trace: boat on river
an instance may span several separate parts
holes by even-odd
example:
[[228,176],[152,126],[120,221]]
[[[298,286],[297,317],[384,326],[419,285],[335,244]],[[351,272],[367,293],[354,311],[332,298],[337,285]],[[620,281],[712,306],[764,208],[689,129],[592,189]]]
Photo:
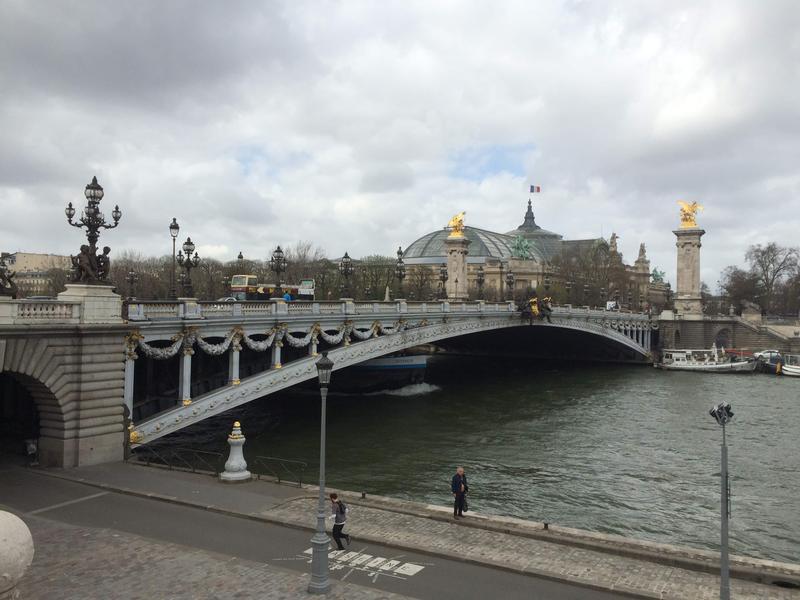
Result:
[[796,354],[784,354],[780,370],[781,374],[787,376],[800,377],[800,355]]
[[723,347],[720,351],[715,345],[710,349],[663,349],[661,361],[653,365],[660,369],[670,370],[727,373],[751,373],[755,371],[758,362],[751,359],[743,359],[734,355],[727,355]]

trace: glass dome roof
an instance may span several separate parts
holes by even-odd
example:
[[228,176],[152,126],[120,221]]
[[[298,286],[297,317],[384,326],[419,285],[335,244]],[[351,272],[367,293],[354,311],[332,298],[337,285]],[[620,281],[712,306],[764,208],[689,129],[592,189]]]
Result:
[[[468,262],[483,262],[487,257],[506,261],[512,257],[512,249],[515,237],[477,228],[466,226],[464,230],[465,236],[471,243],[468,250]],[[424,235],[408,246],[404,252],[403,259],[410,264],[421,263],[440,263],[446,260],[445,241],[450,232],[447,228]],[[534,243],[531,248],[532,254],[531,259],[541,262],[545,259],[540,248]]]

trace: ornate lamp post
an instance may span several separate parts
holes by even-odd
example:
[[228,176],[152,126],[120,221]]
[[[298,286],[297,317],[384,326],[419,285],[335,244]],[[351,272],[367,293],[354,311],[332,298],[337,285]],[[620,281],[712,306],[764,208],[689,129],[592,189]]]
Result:
[[721,554],[720,561],[721,567],[720,600],[730,600],[730,589],[728,547],[728,522],[730,514],[729,505],[730,492],[728,478],[728,457],[726,441],[726,424],[730,422],[734,414],[729,403],[723,402],[710,409],[710,414],[722,428],[720,487],[721,517]]
[[278,298],[282,297],[282,282],[281,275],[287,270],[287,262],[283,251],[280,246],[278,246],[273,252],[269,262],[270,270],[276,274],[277,284],[273,293],[273,298]]
[[439,295],[440,299],[446,299],[447,295],[445,285],[449,277],[447,268],[446,264],[442,264],[439,269],[440,291]]
[[311,580],[308,587],[310,593],[325,594],[330,588],[328,565],[328,555],[329,539],[325,531],[326,511],[325,485],[326,447],[326,399],[334,362],[327,357],[327,352],[323,352],[321,357],[316,363],[321,396],[320,456],[319,479],[319,493],[316,531],[311,540],[312,546],[312,569]]
[[478,289],[478,295],[479,299],[483,300],[483,287],[485,283],[485,272],[482,264],[478,266],[476,277],[476,282]]
[[571,305],[571,291],[573,286],[573,282],[571,280],[567,280],[565,283],[565,289],[567,296],[567,303]]
[[544,274],[543,281],[545,291],[548,292],[550,288],[551,284],[551,276],[549,272],[545,272]]
[[194,294],[191,276],[191,270],[199,265],[200,259],[195,249],[195,245],[189,236],[182,246],[183,252],[179,251],[177,257],[177,264],[183,268],[182,278],[183,296],[187,298],[193,298]]
[[599,292],[601,304],[603,305],[603,309],[605,307],[606,291],[605,287],[601,287]]
[[238,254],[237,259],[237,264],[240,270],[243,268],[244,261],[244,257],[242,252],[241,250]]
[[122,215],[117,204],[112,212],[113,224],[107,223],[104,215],[100,211],[99,204],[104,196],[103,188],[99,184],[94,176],[91,183],[85,187],[85,196],[87,204],[81,215],[80,220],[73,222],[76,212],[71,202],[69,202],[65,212],[69,224],[78,228],[86,227],[86,234],[89,245],[81,247],[81,253],[73,259],[75,270],[73,274],[73,282],[94,283],[104,281],[108,274],[109,260],[107,256],[111,249],[106,247],[103,254],[98,258],[97,253],[97,245],[100,229],[111,229],[117,227]]
[[399,299],[403,297],[403,281],[406,276],[406,268],[403,259],[403,254],[402,247],[399,247],[397,253],[397,259],[394,272],[396,278],[398,282],[397,294]]
[[172,240],[172,264],[170,282],[170,291],[169,295],[170,299],[177,299],[176,288],[176,239],[179,233],[180,228],[175,217],[169,225],[169,230]]
[[226,296],[230,296],[231,292],[231,286],[230,288],[231,281],[231,277],[227,275],[223,277],[223,282],[224,292]]
[[506,275],[507,299],[512,300],[514,295],[515,277],[514,273],[512,271],[509,266],[509,269],[506,274]]
[[351,297],[350,278],[353,275],[355,268],[352,263],[352,259],[346,251],[339,264],[339,270],[344,279],[343,286],[343,292],[346,297]]
[[582,302],[587,305],[587,299],[589,295],[590,290],[590,286],[588,284],[584,284],[583,287],[583,291]]
[[125,280],[128,285],[128,294],[129,298],[135,297],[135,286],[138,281],[138,275],[135,271],[131,270],[126,274]]

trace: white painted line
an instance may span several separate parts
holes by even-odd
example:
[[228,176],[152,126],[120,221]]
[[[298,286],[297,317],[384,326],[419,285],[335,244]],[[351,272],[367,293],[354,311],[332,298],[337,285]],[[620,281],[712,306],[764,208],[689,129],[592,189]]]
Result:
[[387,561],[389,559],[387,559],[383,557],[377,557],[368,562],[365,566],[368,568],[374,568]]
[[98,493],[49,506],[28,512],[27,515],[35,515],[44,512],[64,507],[82,502],[103,496],[109,494],[109,492],[105,491]]
[[344,555],[338,556],[335,559],[343,562],[347,562],[353,559],[358,556],[359,556],[360,552],[351,551],[350,552],[346,552]]
[[384,571],[392,570],[396,568],[397,566],[401,564],[401,561],[395,560],[391,560],[379,567],[379,570]]
[[351,566],[352,565],[361,565],[369,560],[373,558],[373,556],[371,555],[365,554],[361,554],[361,555],[354,559],[350,561]]
[[419,572],[425,568],[424,566],[418,565],[411,563],[406,563],[395,569],[394,573],[408,576],[412,576]]

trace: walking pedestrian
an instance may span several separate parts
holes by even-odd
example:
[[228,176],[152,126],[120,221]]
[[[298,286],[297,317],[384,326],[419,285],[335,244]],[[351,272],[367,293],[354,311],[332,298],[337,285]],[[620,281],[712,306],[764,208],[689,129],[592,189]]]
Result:
[[452,479],[451,488],[454,498],[454,519],[463,518],[463,513],[465,509],[466,499],[466,495],[469,489],[466,476],[463,467],[460,466],[456,468],[456,472]]
[[334,519],[333,531],[332,536],[337,545],[338,550],[345,550],[342,541],[343,537],[349,547],[351,540],[350,535],[341,533],[346,523],[348,510],[346,505],[339,499],[337,493],[331,493],[330,496],[332,507],[332,515]]

